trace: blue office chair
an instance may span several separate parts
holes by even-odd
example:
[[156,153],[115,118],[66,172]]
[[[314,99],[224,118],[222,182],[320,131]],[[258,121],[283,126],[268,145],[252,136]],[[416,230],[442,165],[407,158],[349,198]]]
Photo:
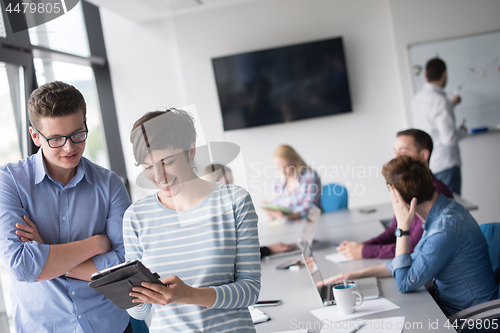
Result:
[[[490,223],[486,224],[479,225],[486,239],[488,246],[489,250],[490,262],[491,260],[493,270],[497,283],[500,283],[500,223]],[[500,289],[498,297],[500,298]]]
[[346,188],[340,184],[333,183],[329,184],[325,184],[322,189],[321,200],[321,204],[323,212],[328,212],[335,211],[341,209],[347,208],[348,204],[348,193]]
[[[490,324],[495,322],[500,323],[500,285],[499,288],[499,299],[494,300],[477,305],[463,310],[449,317],[451,324],[457,320],[457,323],[464,322],[464,320],[475,322],[476,320],[489,321]],[[490,260],[492,264],[493,271],[497,282],[500,284],[500,223],[487,223],[480,226],[488,244]],[[466,323],[463,328],[459,327],[457,330],[458,333],[473,332],[477,333],[482,332],[499,332],[500,328],[493,329],[492,327],[480,329],[468,329],[468,325]]]

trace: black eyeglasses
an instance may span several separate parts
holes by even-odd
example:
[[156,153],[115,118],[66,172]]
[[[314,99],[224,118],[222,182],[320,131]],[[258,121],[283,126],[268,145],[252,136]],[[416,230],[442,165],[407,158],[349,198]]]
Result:
[[74,144],[80,143],[86,140],[87,139],[88,129],[86,123],[87,122],[84,122],[85,130],[83,131],[78,132],[65,136],[59,136],[51,138],[46,137],[39,131],[34,127],[33,127],[37,133],[41,135],[47,142],[49,147],[54,148],[58,148],[63,146],[66,144],[68,137]]

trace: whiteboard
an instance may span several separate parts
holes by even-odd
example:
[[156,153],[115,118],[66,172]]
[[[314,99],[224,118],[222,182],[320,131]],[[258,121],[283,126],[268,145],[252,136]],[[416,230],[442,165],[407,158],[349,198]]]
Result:
[[449,99],[457,92],[463,100],[455,109],[455,116],[458,127],[465,118],[468,130],[480,127],[487,127],[491,129],[500,129],[500,31],[437,41],[409,45],[410,69],[415,93],[421,90],[425,81],[425,66],[428,60],[437,56],[445,61],[447,66],[448,82],[444,89]]

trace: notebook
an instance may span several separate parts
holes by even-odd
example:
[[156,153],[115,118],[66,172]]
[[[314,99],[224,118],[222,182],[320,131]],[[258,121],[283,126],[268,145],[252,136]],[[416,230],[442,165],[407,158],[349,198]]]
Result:
[[263,311],[252,306],[250,306],[248,307],[253,323],[256,324],[270,320],[270,316],[269,318]]
[[287,215],[292,214],[292,211],[286,208],[282,207],[278,205],[270,204],[266,204],[261,206],[263,208],[273,210],[278,210],[282,212]]
[[266,259],[275,259],[298,254],[302,253],[305,243],[312,244],[314,236],[315,229],[320,217],[321,213],[321,209],[315,205],[312,205],[310,209],[307,217],[307,221],[300,237],[295,244],[297,249],[291,251],[273,254],[269,255]]
[[[335,304],[335,301],[332,288],[334,286],[342,283],[323,284],[323,278],[316,260],[314,259],[313,252],[309,244],[305,244],[304,249],[302,253],[303,259],[306,264],[308,272],[320,298],[324,305],[331,305]],[[347,281],[350,283],[354,283],[357,290],[362,295],[364,300],[379,298],[380,294],[376,277],[371,277],[369,278],[364,278]]]

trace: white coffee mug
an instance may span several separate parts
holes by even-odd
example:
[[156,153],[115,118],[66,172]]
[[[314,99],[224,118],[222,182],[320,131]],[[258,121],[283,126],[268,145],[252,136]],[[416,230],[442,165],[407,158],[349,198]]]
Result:
[[[342,284],[337,285],[333,287],[333,291],[335,300],[338,307],[341,313],[346,314],[350,314],[354,312],[357,307],[363,303],[363,296],[359,292],[355,291],[355,285],[352,283],[347,283],[346,285]],[[356,294],[359,298],[359,302],[360,303],[356,304]]]

